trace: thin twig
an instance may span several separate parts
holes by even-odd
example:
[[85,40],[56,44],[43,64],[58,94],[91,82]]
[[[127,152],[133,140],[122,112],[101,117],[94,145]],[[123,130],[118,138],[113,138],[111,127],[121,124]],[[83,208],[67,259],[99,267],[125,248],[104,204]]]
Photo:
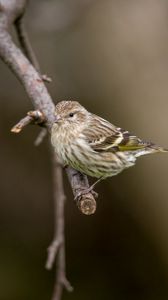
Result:
[[54,237],[54,238],[52,242],[48,248],[47,251],[48,249],[48,254],[45,267],[47,268],[45,269],[51,270],[53,266],[59,247],[60,248],[62,241],[57,238],[59,237],[55,236]]
[[39,146],[43,141],[47,134],[47,129],[46,128],[42,128],[40,132],[34,142],[35,147],[36,146]]
[[32,117],[28,116],[25,117],[18,122],[17,124],[12,127],[11,132],[16,133],[20,133],[23,128],[29,124],[31,124],[33,121]]
[[[65,197],[66,199],[64,192],[63,183],[62,168],[60,168],[56,155],[52,149],[53,164],[52,162],[53,168],[54,190],[54,196],[55,200],[54,202],[56,206],[54,210],[56,213],[54,229],[54,237],[52,242],[48,250],[48,255],[46,263],[46,268],[51,269],[54,263],[56,256],[58,252],[58,263],[56,266],[57,271],[56,280],[53,293],[53,297],[52,298],[53,300],[60,299],[62,294],[63,286],[69,291],[73,290],[72,286],[66,278],[65,252],[65,245],[64,222],[64,207]],[[56,200],[59,199],[59,201]]]
[[40,67],[37,59],[35,54],[33,50],[30,42],[24,25],[22,16],[15,21],[15,26],[17,34],[18,39],[20,43],[20,45],[24,53],[29,60],[38,72],[40,73]]
[[52,78],[45,74],[42,74],[41,76],[42,80],[48,83],[51,83],[52,82]]
[[24,127],[30,124],[37,124],[39,125],[44,123],[45,121],[44,115],[39,111],[37,110],[35,111],[31,111],[27,113],[27,116],[22,119],[15,125],[13,127],[11,130],[11,132],[15,133],[19,133]]
[[[25,29],[22,16],[15,20],[15,26],[17,34],[20,44],[21,47],[24,53],[29,60],[35,68],[39,73],[41,75],[40,66],[37,59],[34,51],[29,40],[28,35]],[[45,74],[44,74],[42,75],[41,76],[42,80],[47,82],[49,83],[53,80]]]

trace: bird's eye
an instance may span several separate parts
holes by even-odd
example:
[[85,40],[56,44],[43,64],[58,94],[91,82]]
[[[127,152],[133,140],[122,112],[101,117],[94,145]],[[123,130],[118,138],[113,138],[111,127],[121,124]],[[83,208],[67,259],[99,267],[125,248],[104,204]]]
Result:
[[69,117],[73,117],[74,115],[75,114],[71,112],[70,114],[69,112]]

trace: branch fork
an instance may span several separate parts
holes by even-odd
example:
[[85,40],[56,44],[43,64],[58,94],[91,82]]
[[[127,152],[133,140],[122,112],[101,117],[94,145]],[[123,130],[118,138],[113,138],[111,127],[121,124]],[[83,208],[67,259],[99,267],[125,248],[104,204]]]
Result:
[[56,256],[61,245],[62,245],[63,241],[61,238],[56,238],[56,239],[54,238],[47,250],[48,254],[47,258],[46,265],[45,264],[46,269],[51,270],[55,261]]

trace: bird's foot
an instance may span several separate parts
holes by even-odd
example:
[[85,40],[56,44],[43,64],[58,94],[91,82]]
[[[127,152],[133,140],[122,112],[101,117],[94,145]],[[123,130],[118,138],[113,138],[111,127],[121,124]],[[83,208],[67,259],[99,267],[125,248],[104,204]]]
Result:
[[97,183],[98,183],[104,178],[102,177],[100,178],[95,182],[88,188],[83,188],[83,189],[82,191],[80,186],[80,190],[75,197],[74,201],[75,199],[75,201],[79,198],[80,198],[84,195],[90,193],[92,193],[95,198],[99,197],[98,196],[98,195],[93,189]]

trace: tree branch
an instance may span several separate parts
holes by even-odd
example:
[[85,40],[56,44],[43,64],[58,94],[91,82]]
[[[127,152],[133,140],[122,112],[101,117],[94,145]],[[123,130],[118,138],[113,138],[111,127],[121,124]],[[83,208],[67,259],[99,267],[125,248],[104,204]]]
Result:
[[94,196],[98,197],[98,194],[92,191],[92,192],[86,194],[76,198],[77,195],[79,195],[81,190],[86,189],[86,187],[89,188],[89,184],[88,180],[86,176],[83,176],[83,174],[69,167],[67,167],[66,170],[67,175],[72,188],[76,203],[79,209],[83,214],[88,215],[94,214],[96,210],[96,202],[94,198]]
[[36,110],[37,111],[31,111],[27,113],[27,116],[22,119],[14,126],[13,127],[11,130],[11,132],[15,133],[19,133],[23,128],[29,124],[36,124],[40,125],[44,124],[45,120],[44,116],[43,115],[40,111]]
[[53,172],[54,186],[54,197],[55,199],[59,199],[59,202],[54,202],[56,205],[55,209],[56,213],[54,231],[54,236],[53,241],[49,247],[48,250],[48,257],[46,263],[46,267],[47,269],[51,269],[55,260],[57,254],[58,254],[57,259],[57,266],[56,264],[57,272],[56,279],[53,294],[52,300],[56,300],[60,299],[62,292],[63,286],[69,291],[73,291],[73,288],[69,282],[66,278],[66,274],[65,253],[65,247],[64,224],[64,202],[66,197],[65,196],[63,187],[63,183],[62,168],[60,168],[60,167],[53,149],[52,150]]
[[[44,84],[41,76],[31,63],[34,63],[34,59],[29,56],[28,59],[14,43],[9,32],[10,25],[16,24],[17,30],[21,30],[21,27],[17,27],[17,20],[21,20],[24,13],[27,0],[0,0],[0,57],[9,67],[17,77],[23,86],[34,107],[45,119],[45,123],[43,122],[49,133],[54,119],[54,104]],[[65,248],[64,225],[64,194],[62,178],[62,168],[58,163],[55,153],[53,153],[53,163],[54,185],[54,200],[56,212],[54,234],[54,238],[48,251],[48,256],[46,266],[49,270],[53,265],[56,255],[58,260],[57,265],[57,275],[52,300],[60,300],[62,295],[63,285],[69,290],[72,290],[72,288],[66,279],[65,271]],[[95,212],[96,207],[96,203],[92,193],[89,193],[78,197],[79,191],[89,187],[88,181],[86,176],[68,167],[66,171],[76,200],[77,205],[81,212],[85,214],[91,214]],[[14,132],[18,132],[25,126],[30,123],[38,123],[36,117],[28,115],[17,124],[13,129]],[[36,62],[36,67],[38,70],[38,66]],[[23,40],[21,44],[23,47]]]
[[[10,11],[7,11],[3,6],[3,11],[0,5],[0,12],[0,55],[1,59],[5,62],[14,73],[17,77],[25,89],[28,96],[31,100],[35,109],[39,110],[45,117],[47,127],[49,131],[51,127],[54,120],[54,111],[55,107],[53,102],[39,74],[32,65],[29,61],[23,54],[19,48],[15,45],[12,39],[7,30],[11,21],[13,23],[24,10],[26,1],[24,0],[10,0],[12,1],[7,1]],[[86,176],[76,171],[75,175],[69,171],[70,169],[68,167],[69,178],[71,183],[71,176],[76,177],[75,181],[77,185],[76,189],[73,185],[73,191],[79,191],[81,182],[82,184],[82,190],[84,186],[88,187]],[[85,196],[93,196],[90,192],[89,194],[83,195],[82,199],[84,202]],[[5,0],[1,0],[0,4],[5,6]],[[22,2],[23,7],[20,6]],[[75,192],[75,197],[77,194]]]
[[23,51],[23,52],[27,58],[28,58],[31,63],[40,74],[40,67],[37,59],[35,54],[33,50],[30,42],[26,31],[24,25],[23,21],[22,16],[18,18],[17,18],[15,22],[15,26],[17,34],[18,40],[19,38],[20,45]]
[[[22,16],[18,18],[17,18],[15,22],[15,26],[18,38],[22,49],[25,55],[29,60],[35,68],[37,72],[38,71],[41,74],[40,67],[40,66],[37,59],[35,54],[33,50],[30,42],[26,31],[24,25],[23,21]],[[41,75],[41,76],[42,80],[47,82],[51,82],[53,80],[46,75]]]

